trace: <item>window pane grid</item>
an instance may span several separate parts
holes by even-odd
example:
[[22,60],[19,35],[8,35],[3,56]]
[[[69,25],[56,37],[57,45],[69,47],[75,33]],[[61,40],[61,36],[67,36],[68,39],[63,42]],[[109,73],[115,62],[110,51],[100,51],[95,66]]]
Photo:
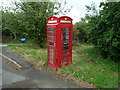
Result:
[[54,29],[55,28],[52,27],[48,28],[48,31],[54,31]]
[[70,31],[69,28],[65,27],[61,30],[66,31]]

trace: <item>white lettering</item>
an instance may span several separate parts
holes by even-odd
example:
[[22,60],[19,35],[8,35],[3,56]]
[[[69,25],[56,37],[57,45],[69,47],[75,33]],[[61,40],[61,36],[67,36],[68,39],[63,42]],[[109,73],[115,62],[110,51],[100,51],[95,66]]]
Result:
[[48,23],[56,23],[57,21],[58,20],[54,20],[52,21],[48,21]]
[[71,21],[68,21],[60,20],[61,23],[71,23]]

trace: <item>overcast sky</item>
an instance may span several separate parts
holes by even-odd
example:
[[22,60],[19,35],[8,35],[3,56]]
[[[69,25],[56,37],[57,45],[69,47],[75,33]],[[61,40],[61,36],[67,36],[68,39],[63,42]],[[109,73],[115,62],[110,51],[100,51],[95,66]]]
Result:
[[[91,5],[93,1],[93,4],[94,2],[97,7],[99,7],[100,2],[105,1],[106,0],[66,0],[67,3],[66,8],[70,8],[72,5],[71,11],[67,14],[65,14],[73,19],[73,25],[74,23],[79,21],[81,17],[84,17],[86,12],[86,8],[85,5]],[[4,4],[5,5],[10,5],[11,0],[6,0],[2,0],[2,1]],[[58,0],[61,2],[66,1],[64,0]],[[12,0],[13,1],[20,1],[18,0]],[[34,1],[36,0],[32,0],[30,1]]]
[[85,4],[86,5],[91,5],[93,1],[94,4],[95,2],[95,4],[98,9],[100,2],[105,1],[106,0],[66,0],[69,6],[67,7],[70,7],[70,5],[73,6],[70,13],[66,14],[69,16],[72,18],[73,18],[73,23],[77,22],[81,19],[80,18],[85,16],[86,10]]

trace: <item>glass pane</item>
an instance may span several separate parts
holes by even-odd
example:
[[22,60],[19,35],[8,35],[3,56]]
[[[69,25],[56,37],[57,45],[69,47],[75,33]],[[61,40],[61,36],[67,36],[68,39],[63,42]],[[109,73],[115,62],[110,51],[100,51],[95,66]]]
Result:
[[63,28],[63,31],[69,31],[69,28],[65,28],[67,27]]
[[50,33],[49,31],[48,36],[54,36],[54,33]]
[[67,56],[63,56],[63,60],[68,60],[69,58],[68,54]]
[[63,36],[69,36],[69,32],[65,32],[64,31]]
[[50,58],[53,59],[54,59],[54,56],[50,55]]
[[69,49],[68,45],[67,47],[63,47],[63,50],[68,50]]
[[54,46],[54,43],[53,42],[49,42],[49,46],[50,45]]
[[65,41],[69,40],[69,37],[63,37],[63,41]]
[[62,63],[64,64],[68,64],[69,62],[69,56],[63,56],[63,60]]
[[51,53],[49,54],[54,55],[54,52],[52,51],[49,52]]
[[63,61],[62,62],[63,66],[64,64],[68,64],[70,62],[67,60]]
[[69,42],[63,42],[63,46],[68,45],[69,45]]
[[48,28],[48,31],[54,31],[54,28]]
[[54,47],[49,47],[49,49],[54,50]]
[[48,40],[53,41],[54,41],[54,38],[52,37],[48,37]]
[[63,51],[64,56],[66,54],[70,54],[70,51]]
[[54,62],[51,58],[50,61],[50,63],[54,64]]

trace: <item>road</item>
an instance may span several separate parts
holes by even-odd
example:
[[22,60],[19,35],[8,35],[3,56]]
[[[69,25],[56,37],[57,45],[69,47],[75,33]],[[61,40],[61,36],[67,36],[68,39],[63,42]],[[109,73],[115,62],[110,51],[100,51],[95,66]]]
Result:
[[[63,78],[59,76],[54,73],[50,72],[46,70],[39,70],[35,68],[31,65],[28,62],[24,61],[22,57],[16,55],[16,56],[11,53],[6,52],[4,48],[3,47],[2,54],[3,54],[7,56],[12,57],[13,57],[15,61],[16,58],[18,62],[22,62],[21,61],[23,62],[20,64],[24,66],[19,70],[18,71],[16,67],[13,67],[13,65],[8,63],[6,59],[4,58],[1,59],[3,60],[0,60],[2,63],[2,72],[1,74],[0,72],[0,76],[2,73],[2,86],[4,88],[77,88],[77,86],[70,80],[64,80]],[[1,83],[0,85],[1,87]],[[1,71],[1,68],[0,70]]]

